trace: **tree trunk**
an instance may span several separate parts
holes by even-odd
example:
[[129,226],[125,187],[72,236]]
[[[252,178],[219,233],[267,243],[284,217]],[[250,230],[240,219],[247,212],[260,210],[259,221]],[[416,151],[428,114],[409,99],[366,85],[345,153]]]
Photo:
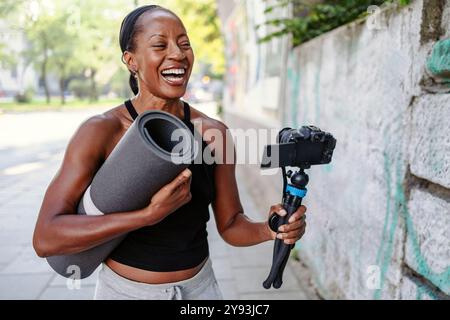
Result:
[[41,70],[41,75],[43,82],[43,83],[46,99],[47,104],[50,104],[50,93],[47,81],[47,71],[48,57],[48,53],[47,38],[45,34],[45,32],[42,36],[44,45],[44,59],[42,63]]
[[98,101],[98,97],[96,84],[95,80],[96,70],[92,70],[91,68],[90,79],[90,83],[91,85],[90,90],[89,101],[92,102]]
[[61,76],[59,80],[60,94],[61,100],[61,104],[64,105],[65,103],[65,95],[64,90],[65,92],[65,77],[63,76]]
[[47,104],[50,104],[50,94],[47,81],[47,66],[48,60],[47,55],[45,52],[44,59],[44,60],[42,64],[41,75],[43,82],[44,89],[45,93],[46,99]]

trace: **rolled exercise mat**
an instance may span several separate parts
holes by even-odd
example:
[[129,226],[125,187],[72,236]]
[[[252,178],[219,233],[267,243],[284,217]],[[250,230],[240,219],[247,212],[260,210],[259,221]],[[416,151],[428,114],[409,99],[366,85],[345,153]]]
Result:
[[[170,182],[193,161],[195,154],[194,136],[185,123],[176,117],[166,112],[160,111],[148,111],[138,116],[95,175],[90,185],[82,196],[77,209],[78,214],[91,215],[100,215],[117,212],[124,212],[142,209],[150,203],[151,196],[165,185]],[[122,235],[93,248],[75,254],[52,256],[47,258],[49,265],[59,274],[66,277],[83,279],[91,275],[94,271],[122,241],[126,235]]]

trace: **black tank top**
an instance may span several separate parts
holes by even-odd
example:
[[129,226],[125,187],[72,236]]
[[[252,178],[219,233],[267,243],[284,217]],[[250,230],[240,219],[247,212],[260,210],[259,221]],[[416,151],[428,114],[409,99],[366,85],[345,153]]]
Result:
[[[188,167],[192,171],[191,190],[192,198],[189,202],[170,214],[160,222],[154,225],[141,228],[135,231],[130,232],[109,257],[116,261],[137,268],[151,271],[166,272],[188,269],[199,265],[209,254],[206,225],[210,217],[208,208],[215,196],[214,187],[214,170],[215,164],[209,165],[202,162],[201,164],[193,163]],[[184,101],[184,117],[183,121],[194,134],[194,127],[190,120],[190,105]],[[134,120],[138,115],[130,100],[124,103]],[[202,140],[202,151],[208,145]]]

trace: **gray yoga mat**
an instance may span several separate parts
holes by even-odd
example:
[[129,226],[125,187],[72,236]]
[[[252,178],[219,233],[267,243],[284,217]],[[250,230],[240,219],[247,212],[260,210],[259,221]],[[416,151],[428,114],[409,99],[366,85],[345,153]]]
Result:
[[[95,175],[90,185],[85,192],[78,206],[78,214],[96,215],[137,210],[143,208],[149,204],[152,195],[165,185],[171,181],[193,161],[195,154],[194,136],[186,124],[176,117],[166,112],[160,111],[148,111],[139,115],[116,146],[107,159]],[[58,274],[68,278],[81,279],[88,277],[108,256],[127,235],[123,235],[100,245],[76,254],[54,256],[46,258],[49,264]]]

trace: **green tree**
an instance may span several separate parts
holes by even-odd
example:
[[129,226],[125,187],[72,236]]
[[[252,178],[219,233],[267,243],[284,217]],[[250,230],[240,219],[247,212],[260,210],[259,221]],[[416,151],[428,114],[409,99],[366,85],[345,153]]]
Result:
[[166,1],[158,1],[161,5],[175,12],[181,19],[185,25],[192,44],[196,59],[196,65],[193,72],[198,72],[201,68],[206,69],[210,68],[211,75],[219,76],[223,75],[225,68],[225,63],[223,41],[220,28],[220,24],[217,12],[217,4],[215,0],[168,0]]
[[[21,1],[17,0],[2,0],[0,3],[0,22],[3,22],[5,28],[11,23],[9,17],[15,17],[19,8],[24,0]],[[0,67],[7,67],[13,65],[16,61],[14,54],[9,51],[7,46],[3,43],[0,43]],[[13,29],[17,29],[13,27],[8,29],[15,30]]]
[[54,33],[52,39],[54,41],[51,54],[50,67],[53,73],[57,74],[61,100],[61,104],[65,104],[65,92],[69,77],[79,70],[80,62],[79,57],[75,54],[79,41],[78,33],[66,25],[67,18],[67,14],[63,14],[55,21],[55,27],[58,32]]
[[0,19],[5,19],[10,15],[13,13],[17,13],[17,11],[29,0],[2,0],[0,3]]
[[68,14],[65,12],[61,3],[53,2],[22,1],[18,7],[20,14],[15,18],[19,21],[15,23],[10,19],[11,26],[23,31],[26,36],[29,45],[21,54],[24,59],[26,64],[33,64],[35,68],[40,74],[44,88],[47,103],[50,103],[50,93],[48,83],[48,74],[51,70],[58,76],[61,92],[61,102],[65,103],[64,90],[65,76],[68,70],[68,65],[72,63],[72,54],[74,45],[71,32],[67,27]]
[[[126,83],[126,68],[122,66],[118,37],[121,22],[125,15],[138,5],[143,5],[142,1],[126,0],[104,0],[100,1],[80,0],[53,1],[23,0],[3,0],[0,4],[0,18],[7,17],[7,24],[24,32],[29,44],[21,56],[38,71],[43,85],[47,101],[50,102],[49,82],[54,74],[57,78],[62,103],[66,103],[64,93],[73,79],[78,79],[78,83],[84,81],[90,83],[89,98],[92,101],[96,100],[102,87],[119,88],[118,82],[123,78]],[[196,56],[195,74],[200,68],[208,70],[214,75],[222,75],[224,71],[223,43],[216,13],[216,0],[166,0],[158,3],[171,9],[181,17],[189,33]],[[2,53],[0,43],[0,54],[4,64],[8,52]],[[125,90],[119,90],[122,94]],[[115,83],[112,87],[111,82]]]
[[[111,70],[109,77],[110,79],[120,63],[117,46],[113,41],[118,28],[117,16],[123,16],[125,9],[116,1],[107,0],[100,3],[91,1],[77,0],[73,0],[62,3],[52,2],[52,9],[43,7],[38,17],[28,23],[25,28],[28,39],[31,43],[31,48],[26,52],[26,56],[32,60],[37,69],[41,71],[41,75],[48,102],[50,98],[47,82],[47,76],[49,72],[57,76],[61,99],[61,103],[65,104],[65,92],[71,79],[87,77],[90,84],[89,100],[94,101],[98,99],[97,76],[102,69],[107,69]],[[117,58],[111,64],[115,54]],[[103,82],[109,80],[102,77]]]
[[0,43],[0,67],[5,67],[13,65],[15,62],[16,61],[13,55],[10,54],[7,50],[6,45]]
[[50,93],[48,83],[49,62],[55,43],[54,43],[52,26],[56,26],[51,16],[41,16],[38,20],[29,22],[24,28],[27,38],[31,45],[26,51],[22,54],[24,58],[32,63],[40,73],[45,93],[47,103],[50,103]]
[[105,85],[110,81],[120,66],[120,51],[118,41],[118,33],[120,26],[121,18],[126,14],[124,6],[125,2],[111,1],[102,1],[101,3],[89,1],[80,3],[80,13],[82,18],[79,28],[80,43],[77,47],[76,54],[80,63],[81,72],[89,79],[90,86],[89,101],[96,101],[98,98],[99,85]]

